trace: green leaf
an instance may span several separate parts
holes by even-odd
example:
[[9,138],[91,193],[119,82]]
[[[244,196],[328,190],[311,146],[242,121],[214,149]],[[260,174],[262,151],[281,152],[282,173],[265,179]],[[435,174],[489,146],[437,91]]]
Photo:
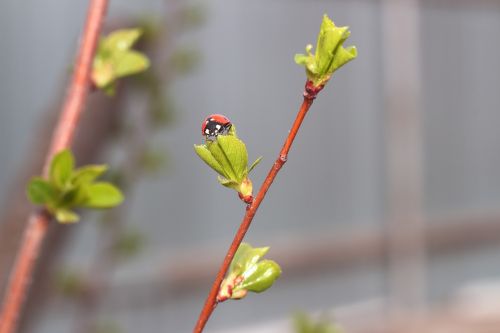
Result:
[[194,147],[195,151],[200,158],[209,166],[215,171],[223,177],[227,179],[228,178],[229,178],[227,174],[221,164],[216,160],[212,154],[208,149],[206,145],[194,145]]
[[55,201],[57,196],[57,191],[50,182],[40,177],[33,177],[29,183],[27,189],[27,193],[28,197],[32,203],[37,204],[46,204]]
[[345,48],[341,47],[337,50],[336,55],[332,63],[332,71],[334,71],[338,68],[342,67],[343,65],[356,58],[357,56],[357,51],[356,47],[352,46],[351,47]]
[[101,58],[96,58],[94,61],[91,75],[93,83],[99,88],[104,88],[108,86],[113,82],[115,78],[115,74],[113,64],[109,59],[105,60]]
[[78,221],[79,221],[79,215],[72,211],[68,209],[64,208],[57,208],[55,212],[55,217],[58,222],[63,223],[74,223]]
[[112,59],[114,66],[114,71],[113,69],[115,79],[126,76],[142,72],[149,68],[150,64],[149,59],[141,53],[134,51],[127,51],[114,54]]
[[220,184],[226,187],[233,189],[237,191],[239,190],[240,184],[232,180],[229,180],[223,177],[219,176],[218,175],[218,180]]
[[64,207],[69,208],[82,205],[86,202],[88,198],[87,185],[82,183],[81,185],[74,187],[63,192],[61,197],[55,206],[63,208]]
[[229,135],[221,135],[213,142],[206,143],[208,148],[216,160],[221,164],[228,175],[228,179],[241,183],[247,174],[248,153],[245,144],[235,136]]
[[270,287],[271,287],[274,282],[281,274],[281,269],[279,265],[275,262],[271,260],[263,260],[253,265],[243,273],[243,282],[234,288],[235,291],[242,289],[258,293],[264,291]]
[[71,183],[77,186],[83,184],[87,184],[92,182],[104,173],[108,169],[107,165],[88,165],[77,169],[73,173],[71,177]]
[[93,62],[91,77],[94,85],[101,89],[110,96],[114,95],[115,89],[115,83],[118,78],[138,73],[145,70],[150,67],[149,59],[141,53],[130,49],[142,34],[141,29],[124,29],[118,30],[101,39],[96,55]]
[[250,244],[246,243],[241,243],[231,263],[230,268],[230,273],[235,273],[236,275],[240,275],[249,268],[256,263],[269,251],[269,247],[253,248]]
[[248,171],[249,174],[261,161],[262,161],[263,157],[264,156],[261,156],[259,157],[253,162]]
[[88,197],[86,202],[82,206],[93,208],[110,208],[119,205],[124,199],[124,197],[120,190],[111,183],[103,182],[99,182],[90,185],[86,187]]
[[138,28],[133,29],[125,29],[117,30],[111,33],[102,40],[102,48],[107,50],[111,50],[112,52],[117,51],[125,51],[131,48],[133,45],[139,38],[142,34],[142,30]]
[[70,150],[66,149],[56,154],[52,160],[49,172],[49,180],[54,184],[59,187],[63,187],[67,183],[70,178],[73,171],[74,165],[74,159],[73,155]]
[[336,27],[331,19],[325,14],[320,28],[320,32],[318,36],[316,50],[316,65],[319,73],[325,73],[328,71],[333,60],[338,47],[346,40],[349,35],[348,27]]

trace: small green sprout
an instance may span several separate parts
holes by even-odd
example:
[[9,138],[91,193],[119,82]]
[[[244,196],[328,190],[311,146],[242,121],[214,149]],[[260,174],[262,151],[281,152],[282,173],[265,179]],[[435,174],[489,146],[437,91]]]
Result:
[[142,29],[124,29],[115,31],[100,40],[93,63],[91,75],[92,81],[96,87],[100,88],[109,95],[114,95],[117,79],[139,73],[148,69],[150,65],[148,58],[143,54],[130,48],[135,44],[142,34]]
[[249,291],[259,293],[264,291],[271,287],[274,282],[281,274],[281,268],[277,263],[271,260],[260,260],[268,251],[270,247],[254,248],[249,244],[245,243],[241,243],[234,257],[229,269],[227,277],[222,281],[216,301],[221,302],[230,299],[240,299],[246,296]]
[[107,170],[107,165],[88,165],[74,170],[74,157],[70,150],[66,149],[55,155],[51,162],[48,179],[37,177],[32,178],[27,188],[27,194],[31,202],[38,205],[44,205],[47,210],[54,215],[57,220],[61,223],[70,223],[79,221],[79,216],[72,209],[80,207],[91,208],[111,208],[120,204],[124,199],[123,195],[120,190],[111,183],[106,182],[94,181]]
[[343,44],[350,34],[347,26],[341,27],[337,27],[331,19],[325,14],[321,26],[317,41],[316,54],[312,54],[311,50],[314,47],[310,44],[306,46],[306,54],[295,54],[295,63],[305,66],[308,80],[312,82],[313,86],[317,87],[321,87],[325,85],[331,77],[334,72],[348,62],[357,57],[357,51],[355,46],[344,48]]
[[241,199],[247,203],[251,203],[253,187],[248,175],[261,160],[262,156],[255,160],[249,168],[248,163],[248,155],[246,145],[237,137],[235,127],[233,123],[227,135],[219,135],[213,140],[206,140],[206,143],[202,145],[194,145],[195,151],[202,160],[216,172],[219,174],[218,179],[219,183],[226,187],[231,188],[238,192]]

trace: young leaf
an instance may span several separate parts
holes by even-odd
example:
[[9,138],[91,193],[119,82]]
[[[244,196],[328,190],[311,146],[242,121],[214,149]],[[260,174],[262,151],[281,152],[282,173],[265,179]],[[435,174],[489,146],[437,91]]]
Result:
[[226,187],[233,189],[237,191],[239,190],[239,184],[236,182],[232,180],[229,180],[223,177],[219,176],[218,175],[218,180],[220,184]]
[[72,188],[63,192],[62,196],[59,199],[57,203],[57,207],[67,207],[67,208],[79,206],[83,204],[87,201],[88,196],[87,189],[88,186],[85,183],[80,185]]
[[115,63],[114,72],[114,78],[118,78],[142,72],[149,68],[150,64],[148,58],[141,53],[132,50],[127,52],[119,53],[113,56],[113,62]]
[[91,184],[86,188],[88,196],[86,202],[81,205],[83,206],[93,208],[110,208],[119,205],[124,199],[123,195],[120,190],[110,183],[104,182],[99,182],[97,183]]
[[217,143],[219,144],[225,155],[228,159],[234,171],[237,181],[240,182],[246,177],[247,173],[248,155],[246,147],[244,143],[239,139],[235,136],[227,135],[221,135],[217,137]]
[[227,174],[221,164],[216,160],[212,154],[207,148],[207,146],[203,145],[194,145],[194,147],[195,151],[200,158],[209,166],[215,171],[226,179],[229,178]]
[[63,223],[74,223],[78,221],[79,219],[79,215],[72,211],[68,209],[64,208],[57,208],[55,212],[55,217],[58,222]]
[[253,162],[248,171],[249,174],[261,161],[262,161],[263,157],[264,156],[261,156],[259,157]]
[[70,150],[66,149],[60,152],[54,156],[52,160],[49,172],[49,180],[59,187],[63,187],[67,182],[71,176],[74,168],[74,159],[73,155]]
[[150,65],[147,57],[141,53],[130,49],[143,32],[139,29],[125,29],[123,30],[118,30],[101,39],[97,52],[93,62],[91,75],[93,83],[99,88],[109,95],[113,95],[116,87],[116,81],[118,78],[141,72],[147,69]]
[[117,30],[111,33],[106,37],[102,41],[102,48],[104,49],[116,51],[125,51],[131,48],[138,39],[142,34],[142,30],[137,28],[135,29],[125,29]]
[[246,243],[241,243],[231,263],[229,272],[239,275],[245,271],[251,266],[258,262],[269,250],[269,247],[253,248],[250,244]]
[[109,85],[115,80],[114,74],[114,70],[113,65],[109,59],[107,60],[97,57],[94,61],[91,75],[93,83],[98,87],[101,88],[107,87]]
[[88,165],[83,167],[76,169],[73,173],[71,177],[71,183],[77,186],[79,185],[86,184],[93,182],[97,178],[107,171],[108,168],[107,165]]
[[337,27],[331,19],[325,14],[321,25],[317,40],[316,51],[315,55],[311,53],[312,47],[310,44],[306,46],[306,54],[295,54],[295,61],[296,63],[305,67],[308,80],[312,82],[315,87],[323,87],[328,81],[333,73],[343,65],[357,57],[357,49],[353,46],[344,48],[343,44],[350,34],[348,27]]
[[44,179],[39,177],[34,177],[29,183],[27,189],[27,193],[28,197],[32,203],[37,204],[45,204],[56,200],[56,195],[57,191],[56,190],[51,183]]
[[215,141],[207,141],[206,146],[214,158],[221,166],[227,176],[226,178],[233,181],[237,182],[237,178],[234,170],[229,159],[219,145],[217,140]]
[[270,287],[271,287],[274,282],[281,274],[281,269],[279,265],[275,262],[271,260],[263,260],[253,265],[243,273],[243,280],[241,284],[237,285],[234,289],[236,291],[242,289],[258,293],[264,291]]

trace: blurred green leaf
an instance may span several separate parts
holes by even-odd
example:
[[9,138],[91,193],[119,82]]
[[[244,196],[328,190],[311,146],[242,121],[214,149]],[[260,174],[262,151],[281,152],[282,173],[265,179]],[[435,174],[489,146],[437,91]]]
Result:
[[138,28],[134,28],[132,29],[125,29],[117,30],[109,34],[109,35],[102,39],[102,44],[101,49],[108,50],[112,52],[121,51],[126,51],[130,49],[137,41],[142,34],[142,30]]
[[40,204],[45,204],[50,202],[54,202],[56,199],[56,194],[57,192],[53,185],[46,180],[40,177],[35,177],[28,183],[27,193],[28,197],[32,203],[42,205]]
[[60,292],[65,296],[70,297],[76,297],[81,295],[85,290],[85,283],[83,278],[81,274],[74,271],[69,270],[65,270],[57,273],[55,279],[56,288]]
[[136,51],[127,51],[129,52],[118,53],[113,57],[114,69],[114,79],[134,74],[139,73],[149,68],[150,64],[149,59],[144,55]]
[[175,50],[170,59],[170,66],[174,68],[179,74],[185,75],[193,71],[199,63],[201,58],[199,51],[194,49],[185,47],[181,49]]
[[99,177],[105,172],[107,171],[108,167],[105,165],[88,165],[77,169],[72,175],[71,180],[72,184],[77,186],[83,184],[91,183],[92,182]]
[[79,221],[79,215],[69,209],[58,207],[60,208],[56,208],[55,213],[55,217],[57,221],[64,224],[67,223],[74,223]]
[[155,149],[150,147],[148,147],[143,153],[141,160],[141,163],[145,171],[156,174],[166,167],[167,163],[167,156],[164,150]]
[[295,333],[342,333],[342,331],[334,324],[325,319],[314,320],[309,316],[302,312],[294,314],[293,318]]
[[87,188],[87,192],[88,196],[86,201],[82,206],[93,208],[110,208],[121,204],[124,199],[124,197],[120,190],[111,183],[103,182],[100,182],[89,185]]
[[150,67],[149,59],[143,54],[131,49],[133,45],[142,34],[141,29],[125,29],[118,30],[101,39],[99,46],[93,61],[91,76],[93,84],[109,95],[113,95],[116,87],[116,80],[122,77],[143,72]]
[[67,183],[70,178],[74,168],[74,158],[71,150],[65,149],[56,154],[52,159],[49,171],[49,180],[55,185],[59,187],[63,187]]
[[112,62],[108,59],[106,60],[102,58],[96,58],[93,64],[92,75],[91,73],[93,83],[99,88],[103,89],[110,86],[114,80],[115,76],[114,69]]
[[179,16],[181,19],[182,27],[187,29],[197,27],[203,24],[206,20],[206,6],[199,4],[187,4],[180,10]]
[[135,256],[142,248],[144,244],[144,235],[138,231],[126,231],[120,235],[117,241],[114,246],[115,252],[119,255],[124,258]]

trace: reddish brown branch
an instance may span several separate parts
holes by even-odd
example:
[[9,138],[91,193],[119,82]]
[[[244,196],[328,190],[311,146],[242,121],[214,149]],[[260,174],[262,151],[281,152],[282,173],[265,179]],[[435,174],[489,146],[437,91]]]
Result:
[[[50,163],[54,155],[61,150],[70,147],[74,137],[77,124],[84,107],[89,85],[91,66],[103,20],[107,9],[108,0],[91,0],[89,6],[85,27],[71,83],[58,123],[54,132],[49,150],[45,162],[43,174],[47,175]],[[31,281],[35,264],[47,232],[51,218],[49,214],[43,210],[35,212],[30,216],[18,255],[9,279],[9,284],[7,288],[0,317],[0,333],[11,333],[15,331],[19,315]]]
[[283,146],[277,159],[274,163],[252,203],[247,208],[246,213],[220,268],[201,312],[193,332],[198,333],[202,332],[209,318],[217,305],[217,297],[220,286],[225,276],[235,254],[245,235],[248,230],[257,210],[278,173],[287,160],[288,154],[290,149],[304,118],[317,94],[323,87],[314,87],[309,80],[305,86],[304,99],[299,111]]

